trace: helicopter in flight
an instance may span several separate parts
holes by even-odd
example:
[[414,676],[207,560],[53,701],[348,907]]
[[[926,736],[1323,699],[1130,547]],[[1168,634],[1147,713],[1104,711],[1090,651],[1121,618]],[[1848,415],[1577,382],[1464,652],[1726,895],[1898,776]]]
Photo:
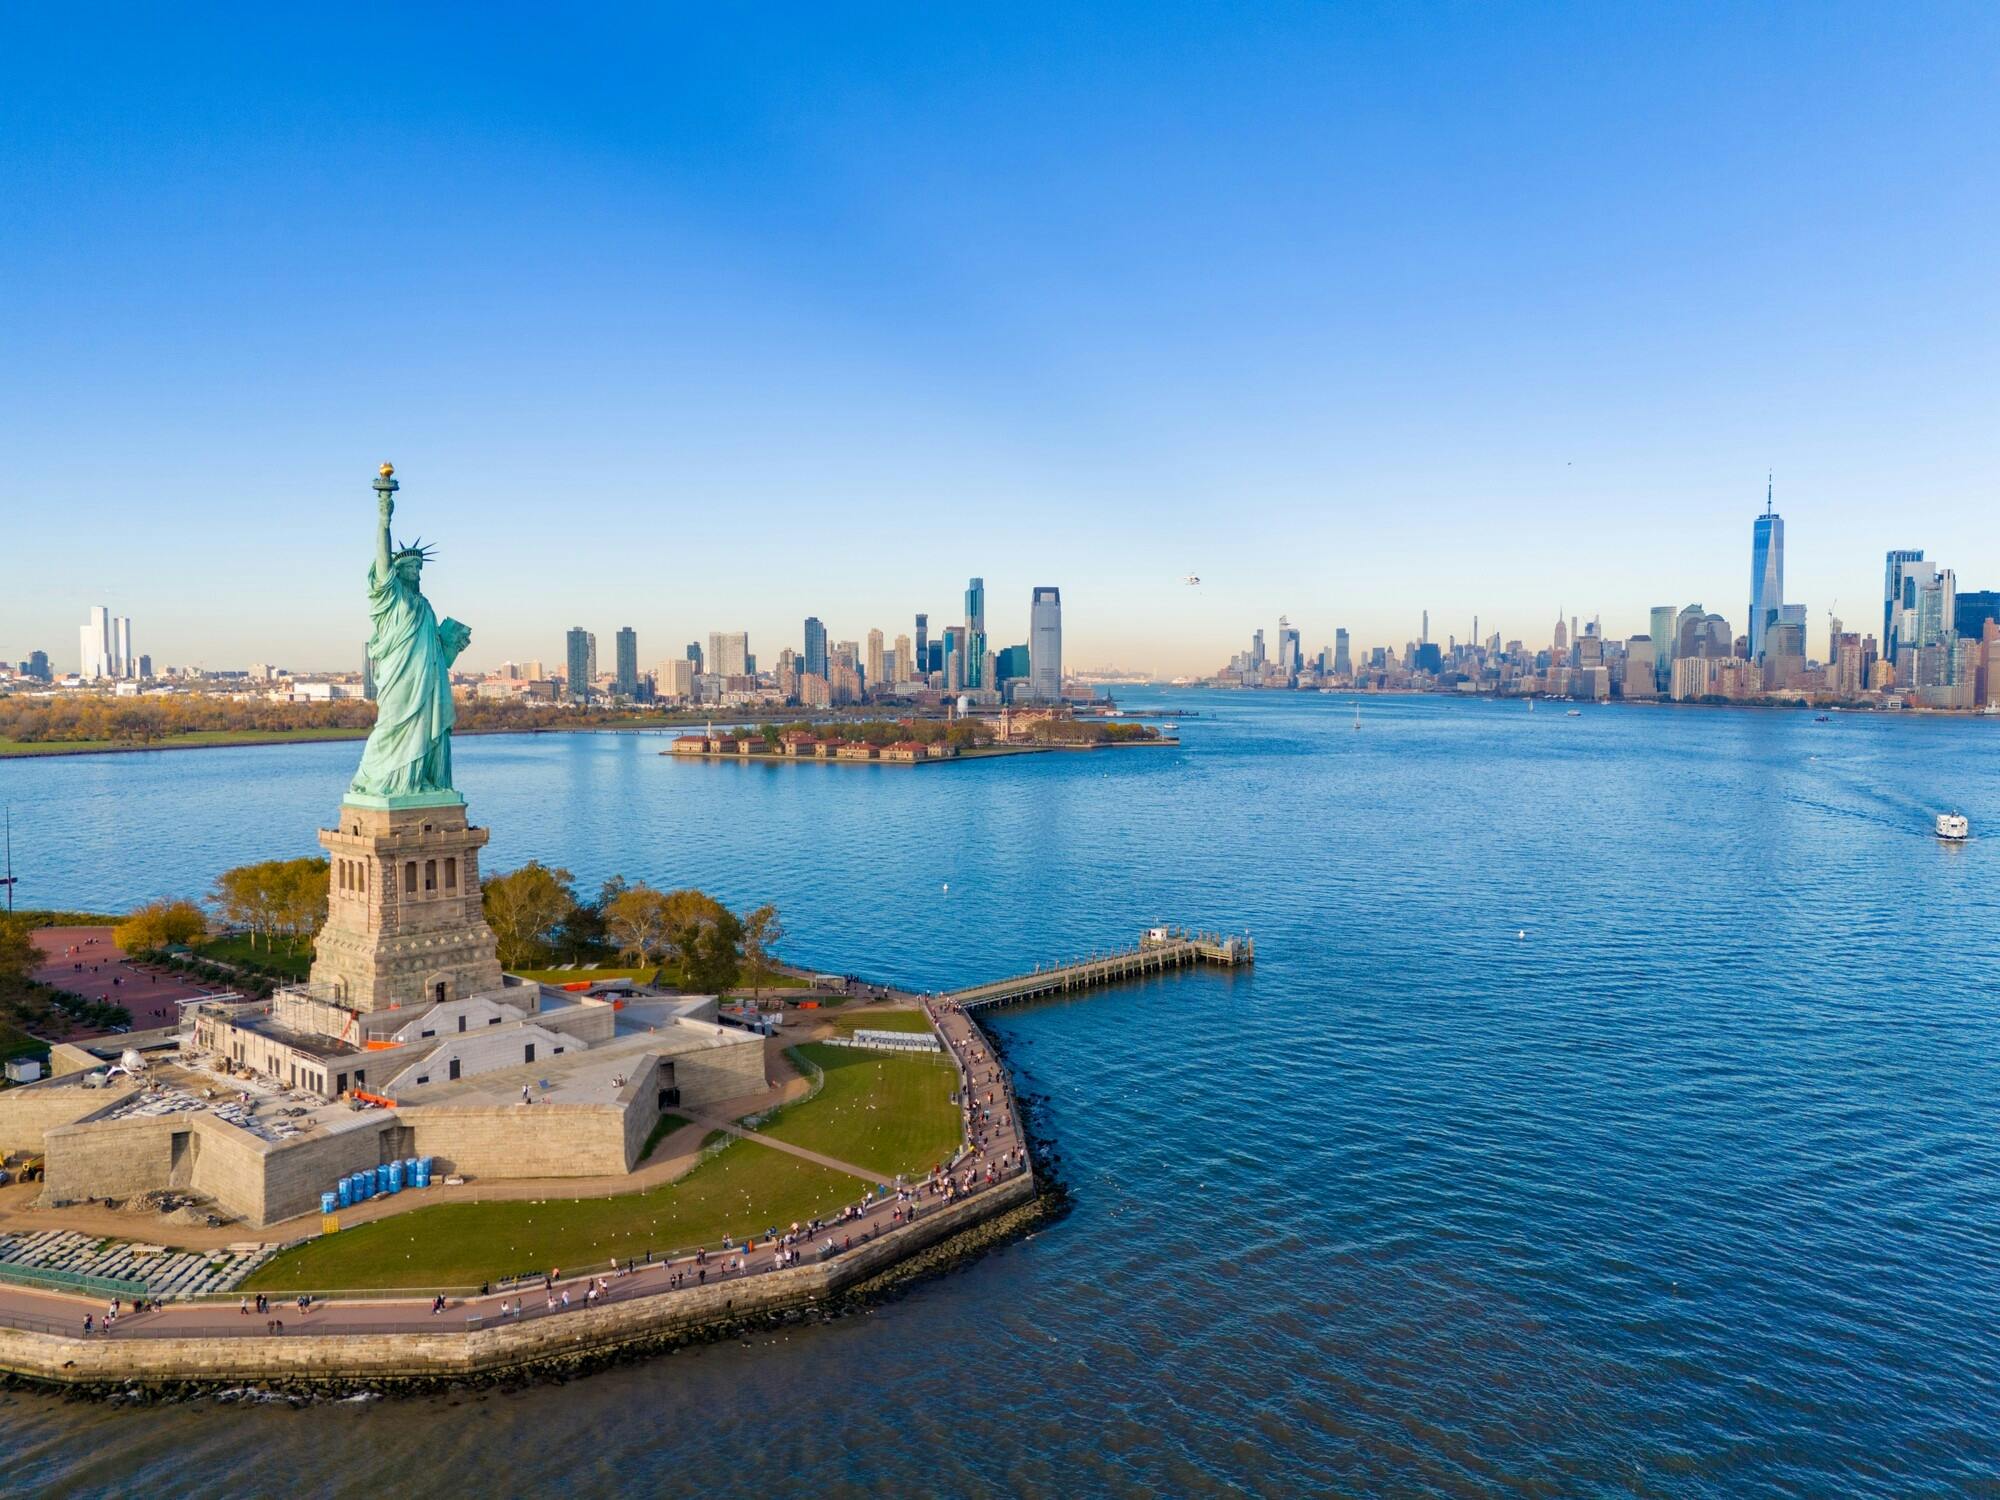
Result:
[[1187,586],[1199,586],[1202,581],[1199,575],[1190,574],[1185,576],[1182,581]]

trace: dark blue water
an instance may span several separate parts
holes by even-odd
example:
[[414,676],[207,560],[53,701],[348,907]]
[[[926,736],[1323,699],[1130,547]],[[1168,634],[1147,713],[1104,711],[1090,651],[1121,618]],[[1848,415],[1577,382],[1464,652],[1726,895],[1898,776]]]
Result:
[[[2000,1486],[2000,999],[2000,724],[1763,712],[1587,709],[1581,716],[1435,699],[1369,702],[1358,734],[1346,699],[1188,694],[1184,747],[920,769],[673,763],[645,737],[464,739],[457,762],[496,869],[536,856],[594,882],[613,872],[781,905],[796,958],[934,988],[1129,939],[1153,918],[1252,929],[1261,961],[1251,975],[1195,975],[1009,1013],[995,1022],[1059,1146],[1076,1209],[1057,1226],[862,1317],[512,1395],[274,1412],[202,1405],[137,1414],[16,1395],[0,1403],[0,1472],[13,1490],[83,1492],[1073,1494],[1376,1492],[1682,1495],[1992,1493]],[[93,906],[201,890],[215,870],[244,859],[309,851],[359,752],[336,745],[0,764],[28,903]],[[1940,847],[1930,817],[1948,806],[1972,816],[1971,844]]]

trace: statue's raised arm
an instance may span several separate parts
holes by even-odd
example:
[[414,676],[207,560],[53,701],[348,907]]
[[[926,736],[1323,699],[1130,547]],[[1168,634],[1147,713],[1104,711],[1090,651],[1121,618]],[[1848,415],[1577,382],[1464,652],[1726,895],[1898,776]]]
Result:
[[376,680],[377,719],[349,794],[391,805],[424,805],[457,799],[451,784],[450,734],[455,718],[449,675],[450,664],[469,640],[470,630],[454,621],[441,626],[421,587],[421,572],[430,552],[419,542],[398,548],[390,535],[397,486],[391,465],[384,464],[374,485],[378,498],[377,544],[368,586],[373,624],[367,648]]
[[390,575],[392,546],[391,527],[394,511],[394,494],[398,487],[393,477],[393,465],[384,463],[381,467],[376,489],[378,497],[378,522],[375,575],[378,582],[386,582]]

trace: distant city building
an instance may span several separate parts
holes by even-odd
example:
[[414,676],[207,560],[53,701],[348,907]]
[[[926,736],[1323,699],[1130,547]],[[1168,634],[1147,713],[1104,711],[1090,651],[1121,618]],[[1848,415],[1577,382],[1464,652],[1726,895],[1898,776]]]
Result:
[[747,632],[720,633],[711,631],[708,639],[707,670],[710,674],[727,677],[748,675],[750,670]]
[[913,683],[916,669],[911,637],[906,634],[898,634],[893,645],[892,680],[896,684]]
[[929,638],[927,613],[916,613],[914,620],[914,656],[916,667],[919,672],[927,672],[933,669],[931,662],[932,643]]
[[1955,635],[1956,591],[1954,570],[1936,567],[1919,585],[1916,592],[1915,629],[1912,643],[1919,649],[1940,645]]
[[1899,549],[1886,552],[1882,651],[1885,658],[1893,662],[1903,644],[1905,616],[1915,611],[1917,588],[1935,572],[1925,561],[1923,549]]
[[615,639],[615,678],[614,689],[617,694],[628,699],[637,697],[639,689],[636,631],[627,625],[617,631]]
[[942,643],[943,655],[942,669],[945,679],[945,690],[956,693],[968,686],[965,680],[968,630],[963,626],[950,626],[945,629]]
[[1002,648],[995,656],[995,687],[1002,687],[1008,682],[1030,678],[1032,665],[1030,648],[1026,643]]
[[674,700],[688,700],[694,696],[697,665],[693,660],[685,658],[669,659],[660,663],[655,673],[655,697]]
[[[1277,643],[1277,662],[1281,671],[1288,675],[1295,675],[1301,670],[1302,662],[1299,630],[1291,625],[1287,619],[1281,617],[1278,628]],[[1427,640],[1427,610],[1424,617]]]
[[1663,694],[1671,691],[1671,672],[1676,636],[1676,610],[1673,605],[1651,607],[1649,637],[1655,677],[1655,692]]
[[594,639],[591,633],[579,625],[568,630],[566,640],[566,691],[571,702],[585,704],[589,703],[594,653]]
[[1779,609],[1784,604],[1784,521],[1774,510],[1770,482],[1767,478],[1767,505],[1765,513],[1753,522],[1752,580],[1748,632],[1750,661],[1760,661],[1765,653],[1765,638],[1770,627],[1777,622]]
[[1333,673],[1338,676],[1353,676],[1353,666],[1351,654],[1350,635],[1346,628],[1337,628],[1335,634]]
[[39,649],[30,652],[28,659],[21,664],[21,672],[24,677],[46,683],[54,680],[49,655],[44,651]]
[[867,632],[864,664],[865,684],[871,689],[880,687],[885,680],[884,634],[880,628],[872,628]]
[[365,700],[374,701],[376,694],[376,688],[374,672],[374,663],[367,649],[367,643],[364,642],[362,651],[361,694]]
[[693,664],[694,673],[698,676],[704,674],[704,654],[698,642],[689,642],[685,649],[685,658]]
[[1983,639],[1985,622],[2000,620],[2000,591],[1967,591],[1956,593],[1953,615],[1953,633],[1958,637],[1977,641]]
[[804,622],[803,635],[802,667],[804,672],[824,678],[827,671],[827,637],[824,625],[817,617],[807,617]]
[[1029,693],[1035,700],[1053,702],[1061,698],[1063,684],[1061,592],[1058,586],[1036,586],[1032,591],[1028,660]]
[[980,688],[988,685],[981,680],[984,656],[986,651],[985,594],[983,578],[975,577],[969,579],[965,595],[965,662],[963,687]]
[[[80,656],[79,675],[86,680],[106,679],[124,675],[116,667],[115,647],[117,627],[105,606],[92,606],[86,623],[80,627]],[[129,621],[126,621],[126,632],[129,640]]]
[[1622,687],[1624,696],[1633,699],[1645,699],[1657,697],[1659,692],[1656,669],[1654,643],[1650,636],[1634,635],[1625,642]]

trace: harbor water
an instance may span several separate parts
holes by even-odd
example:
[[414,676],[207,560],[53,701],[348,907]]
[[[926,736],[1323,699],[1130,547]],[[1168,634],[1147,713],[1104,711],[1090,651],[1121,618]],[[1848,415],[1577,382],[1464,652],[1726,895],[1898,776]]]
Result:
[[[929,989],[968,984],[1130,942],[1154,920],[1252,933],[1255,969],[1188,971],[989,1017],[1057,1149],[1074,1208],[1055,1225],[856,1316],[633,1364],[561,1386],[307,1407],[201,1402],[146,1410],[0,1394],[0,1484],[17,1494],[1197,1494],[1880,1495],[1995,1493],[2000,1471],[2000,723],[1910,716],[1588,706],[1578,715],[1443,698],[1364,699],[1312,695],[1128,692],[1131,704],[1191,709],[1177,745],[910,768],[674,761],[657,735],[463,737],[454,757],[493,870],[540,858],[592,887],[613,874],[780,907],[797,961]],[[100,908],[201,891],[229,864],[312,852],[359,754],[351,743],[0,762],[23,905]],[[1969,842],[1940,843],[1932,820],[1947,809],[1970,816]]]

